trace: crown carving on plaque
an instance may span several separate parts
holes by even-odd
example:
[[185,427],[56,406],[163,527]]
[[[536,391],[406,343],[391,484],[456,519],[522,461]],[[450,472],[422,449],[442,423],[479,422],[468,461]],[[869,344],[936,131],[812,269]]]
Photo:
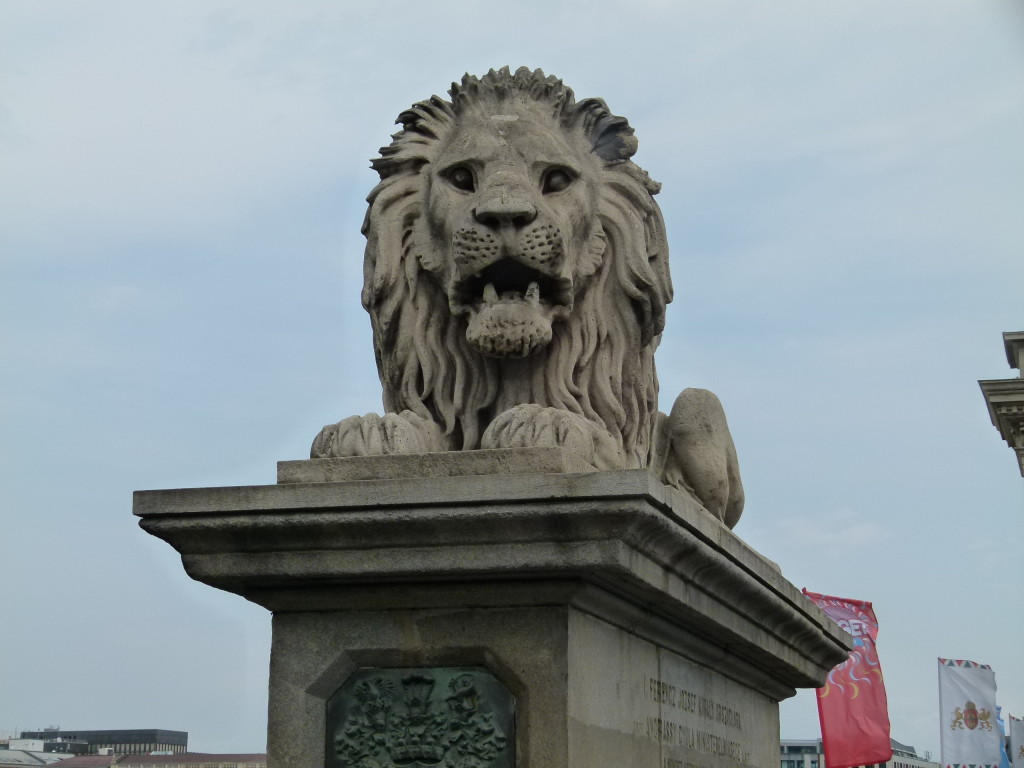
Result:
[[442,713],[434,713],[431,697],[435,684],[432,676],[414,674],[402,678],[403,696],[406,712],[393,716],[389,731],[389,750],[395,765],[406,765],[412,763],[435,765],[443,760],[448,739],[447,717]]

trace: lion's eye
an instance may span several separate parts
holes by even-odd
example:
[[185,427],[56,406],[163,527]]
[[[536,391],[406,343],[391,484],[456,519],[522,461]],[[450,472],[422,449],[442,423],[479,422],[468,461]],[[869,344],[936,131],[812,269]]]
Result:
[[556,168],[547,172],[543,179],[542,186],[542,192],[545,194],[563,191],[569,187],[574,180],[574,177],[568,170],[560,168]]
[[460,190],[469,192],[474,191],[475,187],[474,175],[470,169],[465,166],[458,166],[448,171],[447,176],[449,182],[455,187]]

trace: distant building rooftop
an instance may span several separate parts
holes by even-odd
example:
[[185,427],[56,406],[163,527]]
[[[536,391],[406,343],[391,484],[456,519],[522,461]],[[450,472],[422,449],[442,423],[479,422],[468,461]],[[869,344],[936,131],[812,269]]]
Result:
[[[159,729],[82,730],[68,730],[57,728],[48,728],[40,731],[22,731],[21,739],[37,739],[49,742],[59,741],[84,743],[88,745],[87,751],[94,754],[103,749],[111,749],[114,754],[142,754],[158,751],[170,751],[174,753],[184,753],[188,747],[188,732]],[[80,752],[85,750],[68,749],[67,752]]]
[[202,768],[256,768],[267,765],[267,755],[262,753],[235,753],[227,754],[205,753],[182,753],[173,755],[126,755],[117,762],[118,768],[172,768],[179,765],[198,766]]
[[51,764],[48,768],[108,768],[113,765],[119,768],[175,768],[187,766],[191,768],[264,768],[267,763],[266,753],[194,753],[186,752],[169,755],[135,754],[105,755],[85,755],[72,757]]
[[64,759],[52,764],[60,766],[63,768],[105,768],[113,764],[120,756],[112,754],[110,755],[80,755]]
[[[821,739],[780,739],[780,768],[826,768]],[[931,761],[930,756],[924,757],[917,754],[915,748],[890,738],[890,742],[893,750],[892,760],[867,768],[938,768],[938,764]]]
[[52,765],[68,757],[66,754],[33,751],[4,749],[0,751],[0,768],[19,768],[23,766],[26,768]]

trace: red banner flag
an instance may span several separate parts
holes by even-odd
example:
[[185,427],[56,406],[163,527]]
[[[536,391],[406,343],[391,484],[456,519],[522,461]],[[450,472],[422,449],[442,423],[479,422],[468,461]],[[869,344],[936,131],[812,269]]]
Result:
[[852,636],[854,648],[846,662],[835,667],[828,675],[826,685],[816,691],[825,760],[828,768],[847,768],[885,762],[891,759],[890,725],[883,679],[876,648],[878,625],[870,602],[822,595],[804,589],[803,593],[818,605],[824,613]]

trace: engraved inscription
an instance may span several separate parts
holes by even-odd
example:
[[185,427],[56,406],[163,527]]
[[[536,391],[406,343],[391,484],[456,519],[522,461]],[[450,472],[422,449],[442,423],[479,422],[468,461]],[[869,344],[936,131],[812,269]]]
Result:
[[327,768],[403,768],[407,766],[447,768],[510,768],[515,764],[514,753],[515,702],[510,693],[486,669],[467,667],[452,668],[366,668],[356,671],[329,700],[327,706]]
[[647,684],[648,695],[653,701],[690,713],[697,714],[702,717],[738,730],[742,730],[741,713],[707,696],[701,696],[676,686],[654,678],[648,678]]
[[[740,712],[724,703],[670,682],[649,676],[645,681],[644,689],[646,697],[660,706],[660,716],[648,716],[645,721],[634,722],[633,735],[644,736],[665,746],[685,748],[699,754],[725,759],[729,763],[749,764],[751,756],[743,730],[743,719]],[[664,756],[661,768],[703,768],[698,764]]]
[[[578,765],[628,765],[637,768],[749,768],[771,766],[778,758],[779,724],[777,703],[760,691],[697,662],[608,625],[595,618],[581,615],[575,617],[574,631],[583,639],[570,654],[569,702],[571,750],[581,756]],[[595,658],[619,661],[599,666],[592,662]]]

